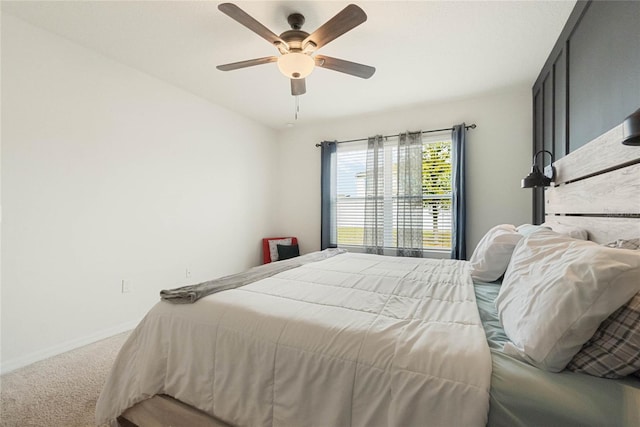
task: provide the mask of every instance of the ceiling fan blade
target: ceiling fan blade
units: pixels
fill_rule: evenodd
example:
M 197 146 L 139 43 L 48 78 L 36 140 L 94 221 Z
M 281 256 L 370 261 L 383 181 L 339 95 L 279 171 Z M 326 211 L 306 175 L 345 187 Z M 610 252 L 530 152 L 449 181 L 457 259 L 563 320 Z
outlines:
M 366 79 L 370 78 L 375 73 L 376 69 L 373 67 L 336 58 L 320 55 L 315 56 L 316 65 L 320 67 L 352 75 L 358 77 Z
M 274 33 L 234 4 L 230 3 L 223 3 L 218 6 L 219 10 L 265 39 L 272 44 L 283 43 L 286 45 L 283 40 Z
M 306 83 L 304 78 L 300 79 L 290 79 L 291 83 L 291 92 L 293 96 L 301 95 L 306 93 Z
M 361 8 L 353 4 L 350 4 L 340 12 L 320 27 L 306 38 L 302 44 L 303 48 L 309 42 L 313 43 L 317 49 L 327 44 L 343 34 L 361 24 L 367 20 L 367 16 Z
M 217 66 L 216 68 L 222 71 L 229 71 L 248 67 L 270 63 L 277 62 L 278 58 L 274 56 L 266 57 L 248 60 L 232 63 Z

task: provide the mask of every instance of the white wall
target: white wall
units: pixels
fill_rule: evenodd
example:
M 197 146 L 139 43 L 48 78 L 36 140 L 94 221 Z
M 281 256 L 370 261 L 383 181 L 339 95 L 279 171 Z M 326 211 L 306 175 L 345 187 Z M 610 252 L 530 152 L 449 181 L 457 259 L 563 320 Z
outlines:
M 30 25 L 5 13 L 2 17 L 2 214 L 1 362 L 3 372 L 132 327 L 158 299 L 158 291 L 239 271 L 261 262 L 260 238 L 277 232 L 274 213 L 277 156 L 275 132 L 167 84 Z M 131 280 L 132 293 L 121 294 L 121 279 Z M 185 268 L 191 269 L 191 278 L 186 278 Z
M 519 181 L 530 169 L 531 125 L 530 83 L 456 101 L 290 129 L 278 133 L 167 84 L 30 25 L 5 13 L 2 17 L 2 175 L 1 370 L 6 371 L 132 327 L 158 299 L 157 291 L 238 271 L 260 262 L 260 237 L 268 235 L 297 235 L 304 253 L 320 248 L 320 153 L 315 143 L 325 139 L 348 139 L 411 130 L 447 127 L 460 122 L 477 123 L 478 128 L 468 132 L 468 255 L 486 231 L 495 223 L 522 223 L 530 220 L 531 192 L 519 189 Z M 121 279 L 131 280 L 133 292 L 121 294 Z M 191 270 L 191 278 L 185 278 L 185 269 Z
M 532 123 L 530 83 L 515 87 L 505 88 L 495 92 L 459 100 L 415 107 L 402 111 L 397 111 L 290 129 L 280 134 L 280 179 L 279 216 L 280 234 L 297 235 L 303 252 L 320 249 L 320 149 L 314 145 L 323 140 L 348 140 L 379 134 L 387 135 L 409 130 L 446 128 L 463 122 L 477 124 L 477 128 L 467 132 L 468 161 L 467 180 L 468 185 L 467 236 L 468 258 L 486 231 L 494 225 L 502 223 L 520 224 L 531 220 L 531 190 L 520 189 L 520 181 L 530 170 Z

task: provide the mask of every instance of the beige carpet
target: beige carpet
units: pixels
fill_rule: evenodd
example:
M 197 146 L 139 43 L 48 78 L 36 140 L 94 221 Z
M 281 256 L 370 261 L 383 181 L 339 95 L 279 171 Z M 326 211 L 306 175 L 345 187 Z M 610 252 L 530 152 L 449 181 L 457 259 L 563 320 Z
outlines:
M 25 367 L 4 375 L 0 377 L 0 427 L 87 427 L 95 425 L 94 417 L 96 401 L 116 355 L 130 332 L 126 332 L 115 336 Z

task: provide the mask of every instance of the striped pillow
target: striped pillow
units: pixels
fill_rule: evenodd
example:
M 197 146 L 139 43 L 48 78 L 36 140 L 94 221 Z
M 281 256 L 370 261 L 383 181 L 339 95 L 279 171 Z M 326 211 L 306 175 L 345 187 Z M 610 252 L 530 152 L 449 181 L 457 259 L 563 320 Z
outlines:
M 615 248 L 634 250 L 640 250 L 640 238 L 636 238 L 634 239 L 625 240 L 623 239 L 619 239 L 613 242 L 603 245 L 605 246 Z
M 566 368 L 570 370 L 604 378 L 621 378 L 640 370 L 640 293 L 634 296 L 629 302 L 620 308 L 604 321 L 593 336 L 574 357 Z
M 602 323 L 594 335 L 581 349 L 574 357 L 567 367 L 569 370 L 586 373 L 590 375 L 607 378 L 618 378 L 633 374 L 640 377 L 640 293 L 638 293 L 626 304 L 621 307 Z M 620 240 L 604 245 L 610 247 L 635 250 L 640 249 L 640 239 L 632 239 L 630 240 Z

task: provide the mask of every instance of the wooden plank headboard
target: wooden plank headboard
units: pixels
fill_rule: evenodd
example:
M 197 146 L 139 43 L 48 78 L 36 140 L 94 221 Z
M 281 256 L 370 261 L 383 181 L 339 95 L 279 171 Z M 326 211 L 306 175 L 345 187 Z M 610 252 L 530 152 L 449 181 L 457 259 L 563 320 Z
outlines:
M 545 221 L 576 226 L 586 229 L 589 234 L 589 239 L 599 243 L 607 243 L 621 238 L 627 239 L 640 237 L 640 147 L 621 145 L 623 137 L 621 124 L 554 163 L 556 170 L 555 184 L 545 190 Z

